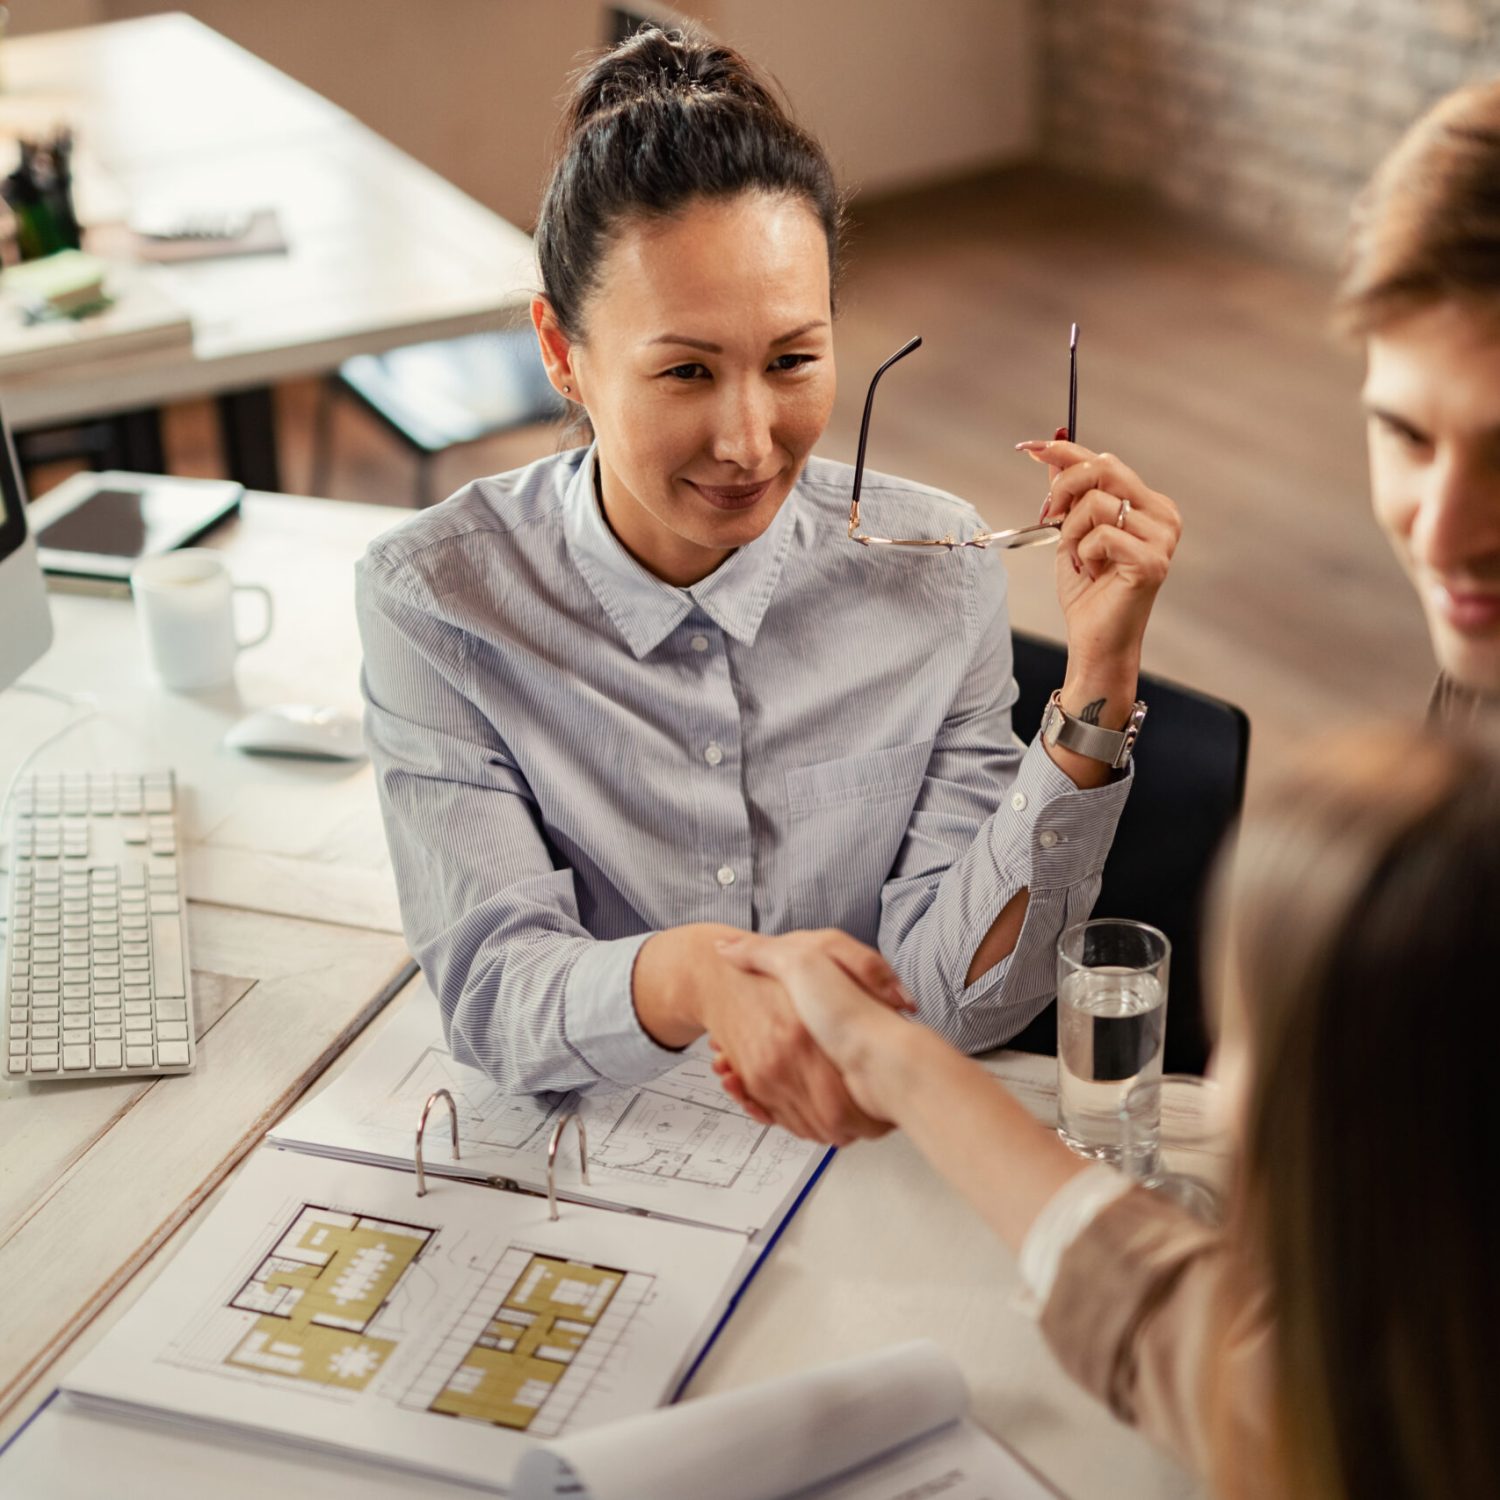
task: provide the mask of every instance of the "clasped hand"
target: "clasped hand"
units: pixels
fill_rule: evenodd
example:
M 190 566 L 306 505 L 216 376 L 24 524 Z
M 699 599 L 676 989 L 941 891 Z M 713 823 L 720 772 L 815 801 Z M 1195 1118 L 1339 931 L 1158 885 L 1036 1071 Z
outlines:
M 883 956 L 842 932 L 831 930 L 796 932 L 774 938 L 745 933 L 715 941 L 716 950 L 739 974 L 768 988 L 753 1011 L 732 1003 L 721 1006 L 709 1026 L 717 1072 L 726 1091 L 758 1122 L 781 1126 L 802 1137 L 841 1146 L 883 1134 L 891 1127 L 861 1074 L 867 1046 L 880 1036 L 892 1037 L 907 1025 L 898 1015 L 916 1008 Z

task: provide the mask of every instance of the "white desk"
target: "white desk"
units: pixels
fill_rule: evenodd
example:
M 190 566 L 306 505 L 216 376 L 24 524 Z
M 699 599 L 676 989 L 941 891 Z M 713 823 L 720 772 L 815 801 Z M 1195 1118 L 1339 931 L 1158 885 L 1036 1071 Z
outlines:
M 209 1024 L 195 1076 L 124 1087 L 147 1097 L 114 1096 L 112 1085 L 72 1085 L 64 1096 L 5 1098 L 0 1133 L 0 1286 L 36 1289 L 0 1311 L 0 1388 L 0 1440 L 8 1436 L 157 1273 L 204 1212 L 216 1183 L 255 1137 L 379 1007 L 383 986 L 399 971 L 400 943 L 390 932 L 389 873 L 371 843 L 375 805 L 368 767 L 342 776 L 312 767 L 228 759 L 216 739 L 242 708 L 290 698 L 353 703 L 357 657 L 348 566 L 370 537 L 400 517 L 375 508 L 254 496 L 223 544 L 242 578 L 269 583 L 276 596 L 279 626 L 269 645 L 242 656 L 238 694 L 179 699 L 148 686 L 124 600 L 56 598 L 60 642 L 35 679 L 72 690 L 107 681 L 106 702 L 125 715 L 150 752 L 167 751 L 200 793 L 189 824 L 193 935 L 198 973 L 200 1020 Z M 975 1413 L 1075 1500 L 1183 1500 L 1200 1492 L 1186 1475 L 1070 1384 L 1051 1360 L 1032 1322 L 1013 1307 L 1015 1262 L 899 1136 L 840 1153 L 788 1230 L 698 1374 L 689 1395 L 709 1393 L 920 1335 L 932 1336 L 956 1355 L 972 1386 Z M 174 1440 L 173 1472 L 180 1483 L 200 1474 L 219 1500 L 256 1500 L 273 1489 L 287 1500 L 364 1500 L 407 1493 L 402 1482 L 329 1461 L 310 1463 L 247 1449 L 226 1465 L 223 1443 Z M 161 1447 L 151 1431 L 121 1427 L 111 1438 L 121 1455 L 120 1499 L 152 1496 Z M 1055 1063 L 1000 1053 L 993 1063 L 1040 1116 L 1051 1116 Z M 14 710 L 60 711 L 10 695 L 0 699 L 0 774 L 29 739 Z M 434 1004 L 419 981 L 369 1024 L 373 1035 L 399 1004 Z M 270 794 L 296 802 L 298 818 L 269 820 L 257 814 Z M 362 1035 L 327 1067 L 320 1088 L 360 1054 Z M 341 925 L 292 919 L 287 910 L 322 913 L 333 902 Z M 168 1160 L 149 1159 L 161 1140 L 173 1143 Z
M 234 550 L 237 568 L 272 582 L 279 618 L 270 642 L 242 658 L 237 689 L 182 697 L 157 687 L 146 668 L 130 604 L 125 598 L 53 595 L 56 645 L 26 682 L 96 696 L 102 716 L 43 753 L 40 768 L 173 765 L 187 790 L 179 826 L 185 846 L 199 1041 L 198 1068 L 185 1078 L 0 1085 L 0 1355 L 0 1413 L 161 1245 L 408 975 L 370 768 L 245 758 L 219 746 L 223 730 L 250 707 L 309 698 L 356 708 L 358 648 L 352 605 L 352 562 L 370 538 L 400 518 L 392 511 L 324 502 L 253 499 L 244 516 L 214 537 Z M 69 710 L 48 699 L 12 692 L 0 696 L 0 786 L 29 747 L 64 720 Z
M 8 419 L 19 429 L 148 407 L 194 396 L 235 392 L 332 370 L 348 356 L 497 326 L 529 296 L 535 277 L 531 239 L 319 96 L 186 15 L 176 14 L 6 40 L 0 135 L 72 121 L 82 149 L 107 175 L 109 193 L 97 210 L 109 217 L 148 197 L 278 209 L 290 252 L 154 267 L 147 273 L 191 312 L 196 330 L 192 347 L 79 362 L 4 382 L 0 389 Z

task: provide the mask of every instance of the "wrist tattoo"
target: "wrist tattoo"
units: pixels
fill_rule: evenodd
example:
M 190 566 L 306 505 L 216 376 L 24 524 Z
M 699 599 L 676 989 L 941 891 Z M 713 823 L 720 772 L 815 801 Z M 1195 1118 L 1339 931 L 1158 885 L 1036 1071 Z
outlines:
M 1077 716 L 1081 721 L 1098 726 L 1103 709 L 1106 705 L 1107 699 L 1097 699 L 1085 705 Z

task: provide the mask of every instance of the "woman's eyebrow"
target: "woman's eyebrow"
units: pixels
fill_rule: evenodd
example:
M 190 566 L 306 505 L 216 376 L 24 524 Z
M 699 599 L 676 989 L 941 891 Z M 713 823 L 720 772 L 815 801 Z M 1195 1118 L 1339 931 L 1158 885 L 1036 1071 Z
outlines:
M 682 346 L 715 354 L 724 352 L 722 346 L 707 341 L 673 333 L 667 333 L 647 341 L 648 346 L 667 344 Z M 810 321 L 772 340 L 771 347 L 778 347 L 793 341 L 816 329 L 827 327 L 827 320 L 818 319 Z
M 819 319 L 810 321 L 796 328 L 772 341 L 772 347 L 776 347 L 793 341 L 816 329 L 828 327 L 826 320 Z

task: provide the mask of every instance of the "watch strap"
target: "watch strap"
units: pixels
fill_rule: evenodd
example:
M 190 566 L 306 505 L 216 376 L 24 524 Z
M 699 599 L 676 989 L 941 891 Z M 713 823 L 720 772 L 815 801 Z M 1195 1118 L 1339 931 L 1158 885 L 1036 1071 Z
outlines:
M 1123 730 L 1110 730 L 1067 713 L 1060 704 L 1061 689 L 1053 692 L 1041 725 L 1044 744 L 1060 747 L 1120 770 L 1128 765 L 1146 713 L 1146 705 L 1138 700 L 1134 705 L 1129 719 Z

